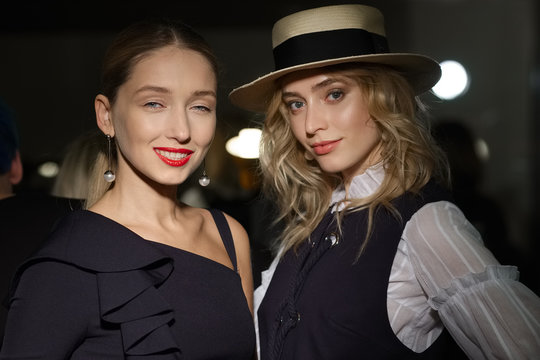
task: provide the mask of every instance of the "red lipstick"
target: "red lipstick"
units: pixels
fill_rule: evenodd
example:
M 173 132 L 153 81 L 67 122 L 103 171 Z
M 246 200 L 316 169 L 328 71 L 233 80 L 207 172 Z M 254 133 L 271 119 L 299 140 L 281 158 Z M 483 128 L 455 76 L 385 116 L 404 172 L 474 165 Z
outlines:
M 164 147 L 155 147 L 154 150 L 157 155 L 162 161 L 168 165 L 175 167 L 179 167 L 185 165 L 189 160 L 193 151 L 188 149 L 180 149 Z

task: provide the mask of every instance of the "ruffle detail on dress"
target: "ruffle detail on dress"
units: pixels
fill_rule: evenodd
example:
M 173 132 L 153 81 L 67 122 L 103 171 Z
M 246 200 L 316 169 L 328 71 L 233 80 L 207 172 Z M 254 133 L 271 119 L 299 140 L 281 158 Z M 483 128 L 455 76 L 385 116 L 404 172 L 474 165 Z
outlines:
M 100 315 L 102 321 L 114 328 L 118 328 L 121 333 L 126 359 L 134 359 L 140 356 L 157 360 L 182 359 L 182 350 L 174 339 L 170 326 L 174 320 L 174 313 L 172 307 L 161 295 L 158 290 L 159 286 L 168 279 L 174 268 L 172 259 L 132 231 L 108 218 L 87 210 L 73 211 L 64 218 L 51 237 L 38 252 L 19 267 L 11 289 L 13 295 L 21 275 L 25 269 L 40 261 L 59 261 L 72 265 L 96 275 Z
M 467 292 L 477 286 L 492 280 L 503 280 L 518 281 L 519 277 L 519 272 L 516 266 L 500 265 L 488 265 L 483 273 L 470 273 L 463 277 L 453 279 L 449 287 L 440 291 L 437 295 L 429 299 L 428 302 L 432 308 L 438 311 L 448 300 L 457 294 Z
M 166 300 L 161 297 L 156 287 L 166 280 L 174 268 L 171 263 L 161 261 L 146 268 L 119 272 L 98 273 L 97 277 L 100 306 L 100 314 L 103 321 L 119 326 L 121 331 L 124 349 L 127 358 L 152 355 L 152 359 L 182 359 L 180 348 L 173 338 L 170 329 L 170 325 L 174 318 L 173 310 Z

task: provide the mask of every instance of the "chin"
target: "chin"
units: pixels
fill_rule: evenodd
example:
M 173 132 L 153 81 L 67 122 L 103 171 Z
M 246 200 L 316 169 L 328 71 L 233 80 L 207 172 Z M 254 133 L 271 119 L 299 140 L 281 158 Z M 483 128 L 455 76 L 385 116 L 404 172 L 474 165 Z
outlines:
M 319 162 L 319 166 L 322 170 L 323 172 L 328 173 L 340 173 L 345 170 L 345 168 L 341 166 L 337 166 L 336 164 L 328 164 Z
M 181 177 L 172 177 L 168 178 L 154 178 L 153 181 L 163 186 L 177 186 L 185 182 L 187 178 Z

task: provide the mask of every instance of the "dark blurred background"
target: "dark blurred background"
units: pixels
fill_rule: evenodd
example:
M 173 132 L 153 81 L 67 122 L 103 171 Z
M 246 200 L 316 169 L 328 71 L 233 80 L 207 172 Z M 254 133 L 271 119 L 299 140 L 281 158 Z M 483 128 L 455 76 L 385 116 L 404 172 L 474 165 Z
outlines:
M 36 168 L 46 161 L 61 161 L 67 144 L 78 135 L 96 127 L 93 109 L 93 100 L 98 91 L 100 62 L 106 47 L 115 33 L 130 22 L 149 16 L 163 15 L 184 20 L 205 35 L 221 60 L 224 72 L 220 83 L 218 133 L 206 162 L 212 183 L 208 191 L 245 224 L 254 242 L 265 230 L 265 226 L 253 218 L 253 196 L 257 189 L 256 179 L 247 176 L 255 162 L 237 159 L 227 153 L 223 144 L 243 127 L 256 126 L 261 117 L 238 110 L 228 103 L 227 94 L 233 88 L 272 70 L 271 45 L 271 28 L 274 21 L 287 14 L 311 7 L 343 3 L 347 1 L 277 0 L 265 2 L 247 1 L 80 1 L 3 1 L 0 7 L 0 95 L 15 112 L 21 139 L 21 148 L 25 171 L 24 181 L 17 187 L 19 191 L 49 191 L 52 181 L 37 175 Z M 385 14 L 387 34 L 392 51 L 416 52 L 428 55 L 439 61 L 450 59 L 460 61 L 469 72 L 471 82 L 467 94 L 453 100 L 441 100 L 431 93 L 424 95 L 435 123 L 447 119 L 462 124 L 476 136 L 482 138 L 489 148 L 489 157 L 481 163 L 483 173 L 478 190 L 501 210 L 507 233 L 506 239 L 524 262 L 535 263 L 540 233 L 540 120 L 540 60 L 538 42 L 539 5 L 537 0 L 365 0 L 360 3 L 377 6 Z

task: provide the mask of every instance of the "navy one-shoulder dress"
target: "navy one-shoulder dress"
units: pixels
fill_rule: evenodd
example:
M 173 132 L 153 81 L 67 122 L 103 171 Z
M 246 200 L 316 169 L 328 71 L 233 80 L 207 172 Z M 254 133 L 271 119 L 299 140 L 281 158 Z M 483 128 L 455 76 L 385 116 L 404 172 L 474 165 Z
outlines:
M 67 216 L 42 248 L 19 268 L 13 284 L 5 336 L 0 359 L 21 358 L 44 359 L 195 359 L 253 359 L 255 339 L 252 317 L 237 272 L 212 260 L 183 250 L 143 239 L 125 227 L 105 217 L 89 211 L 77 211 Z M 229 255 L 236 271 L 236 259 L 233 242 L 226 220 L 220 211 L 211 210 Z

